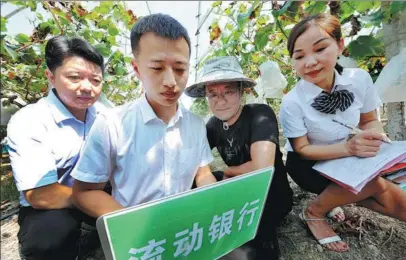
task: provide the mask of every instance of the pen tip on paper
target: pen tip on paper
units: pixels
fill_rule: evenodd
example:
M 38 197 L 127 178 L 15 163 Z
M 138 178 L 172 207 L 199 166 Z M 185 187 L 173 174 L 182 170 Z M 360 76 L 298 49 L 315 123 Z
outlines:
M 390 144 L 393 142 L 385 135 L 383 135 L 382 141 L 386 143 Z

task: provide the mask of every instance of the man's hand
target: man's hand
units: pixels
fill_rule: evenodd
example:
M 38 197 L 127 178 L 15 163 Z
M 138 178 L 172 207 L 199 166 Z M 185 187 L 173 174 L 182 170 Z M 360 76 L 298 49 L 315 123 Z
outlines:
M 209 166 L 208 165 L 206 166 L 200 167 L 197 172 L 195 178 L 196 186 L 199 187 L 207 185 L 212 183 L 216 183 L 217 181 L 213 174 L 212 174 Z
M 229 167 L 225 169 L 224 168 L 223 174 L 224 172 L 223 179 L 223 180 L 230 179 L 228 178 L 233 177 L 232 173 L 232 169 Z
M 76 206 L 88 215 L 96 218 L 108 213 L 119 210 L 125 208 L 117 202 L 112 196 L 103 191 L 106 183 L 89 183 L 76 180 L 73 187 L 73 201 Z
M 227 178 L 237 176 L 254 171 L 260 169 L 274 165 L 276 148 L 275 144 L 269 141 L 257 141 L 251 145 L 250 149 L 251 155 L 251 160 L 238 166 L 230 166 L 224 170 L 224 176 Z

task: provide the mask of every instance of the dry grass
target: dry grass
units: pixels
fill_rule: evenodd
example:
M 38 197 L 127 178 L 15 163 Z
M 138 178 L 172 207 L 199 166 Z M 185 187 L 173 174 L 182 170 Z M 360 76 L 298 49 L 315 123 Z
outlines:
M 11 171 L 3 172 L 3 168 L 1 173 L 0 188 L 0 200 L 3 204 L 4 201 L 10 201 L 17 200 L 19 196 L 19 193 L 14 183 L 14 182 Z

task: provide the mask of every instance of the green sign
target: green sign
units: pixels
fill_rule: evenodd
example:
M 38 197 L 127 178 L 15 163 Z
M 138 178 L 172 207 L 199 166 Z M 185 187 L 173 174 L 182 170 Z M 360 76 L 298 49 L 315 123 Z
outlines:
M 104 215 L 97 220 L 97 227 L 106 259 L 129 260 L 204 259 L 215 259 L 224 255 L 255 237 L 269 187 L 273 174 L 272 167 L 261 170 L 169 197 Z

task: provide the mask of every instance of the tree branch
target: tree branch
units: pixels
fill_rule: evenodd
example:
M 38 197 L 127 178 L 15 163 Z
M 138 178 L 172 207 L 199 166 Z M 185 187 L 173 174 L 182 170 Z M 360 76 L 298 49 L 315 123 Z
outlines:
M 297 24 L 295 23 L 299 23 L 297 21 L 283 14 L 283 15 L 280 16 L 288 20 L 289 20 L 294 23 Z
M 29 47 L 34 44 L 38 43 L 42 43 L 46 40 L 44 38 L 43 40 L 35 41 L 23 46 L 22 46 L 15 51 L 18 52 L 19 52 Z
M 285 65 L 281 66 L 282 69 L 282 67 L 285 68 L 290 68 L 290 69 L 293 67 L 284 61 L 274 56 L 273 54 L 267 53 L 263 51 L 260 52 L 267 56 L 272 56 L 270 57 L 278 61 L 283 64 Z
M 25 92 L 24 94 L 25 89 L 21 88 L 17 89 L 13 86 L 9 86 L 5 84 L 3 84 L 2 91 L 7 90 L 11 92 L 16 93 L 20 95 L 20 97 L 22 97 L 27 94 Z M 33 96 L 32 92 L 31 94 L 30 92 L 29 95 Z M 28 101 L 28 99 L 24 100 L 27 101 Z
M 106 96 L 106 98 L 110 98 L 115 91 L 119 89 L 117 88 L 112 88 L 112 91 L 111 89 L 110 94 L 109 92 Z
M 53 12 L 51 7 L 48 3 L 47 1 L 42 1 L 44 5 L 46 5 L 53 17 L 55 21 L 61 32 L 61 34 L 64 34 L 64 31 L 61 26 L 58 19 L 57 18 Z
M 278 27 L 286 38 L 287 40 L 288 38 L 288 37 L 286 33 L 282 27 L 279 20 L 277 19 L 279 18 L 274 19 L 276 20 L 276 23 Z
M 8 19 L 15 15 L 21 11 L 27 8 L 28 7 L 22 7 L 18 8 L 15 10 L 11 12 L 5 16 L 3 17 L 7 19 Z

